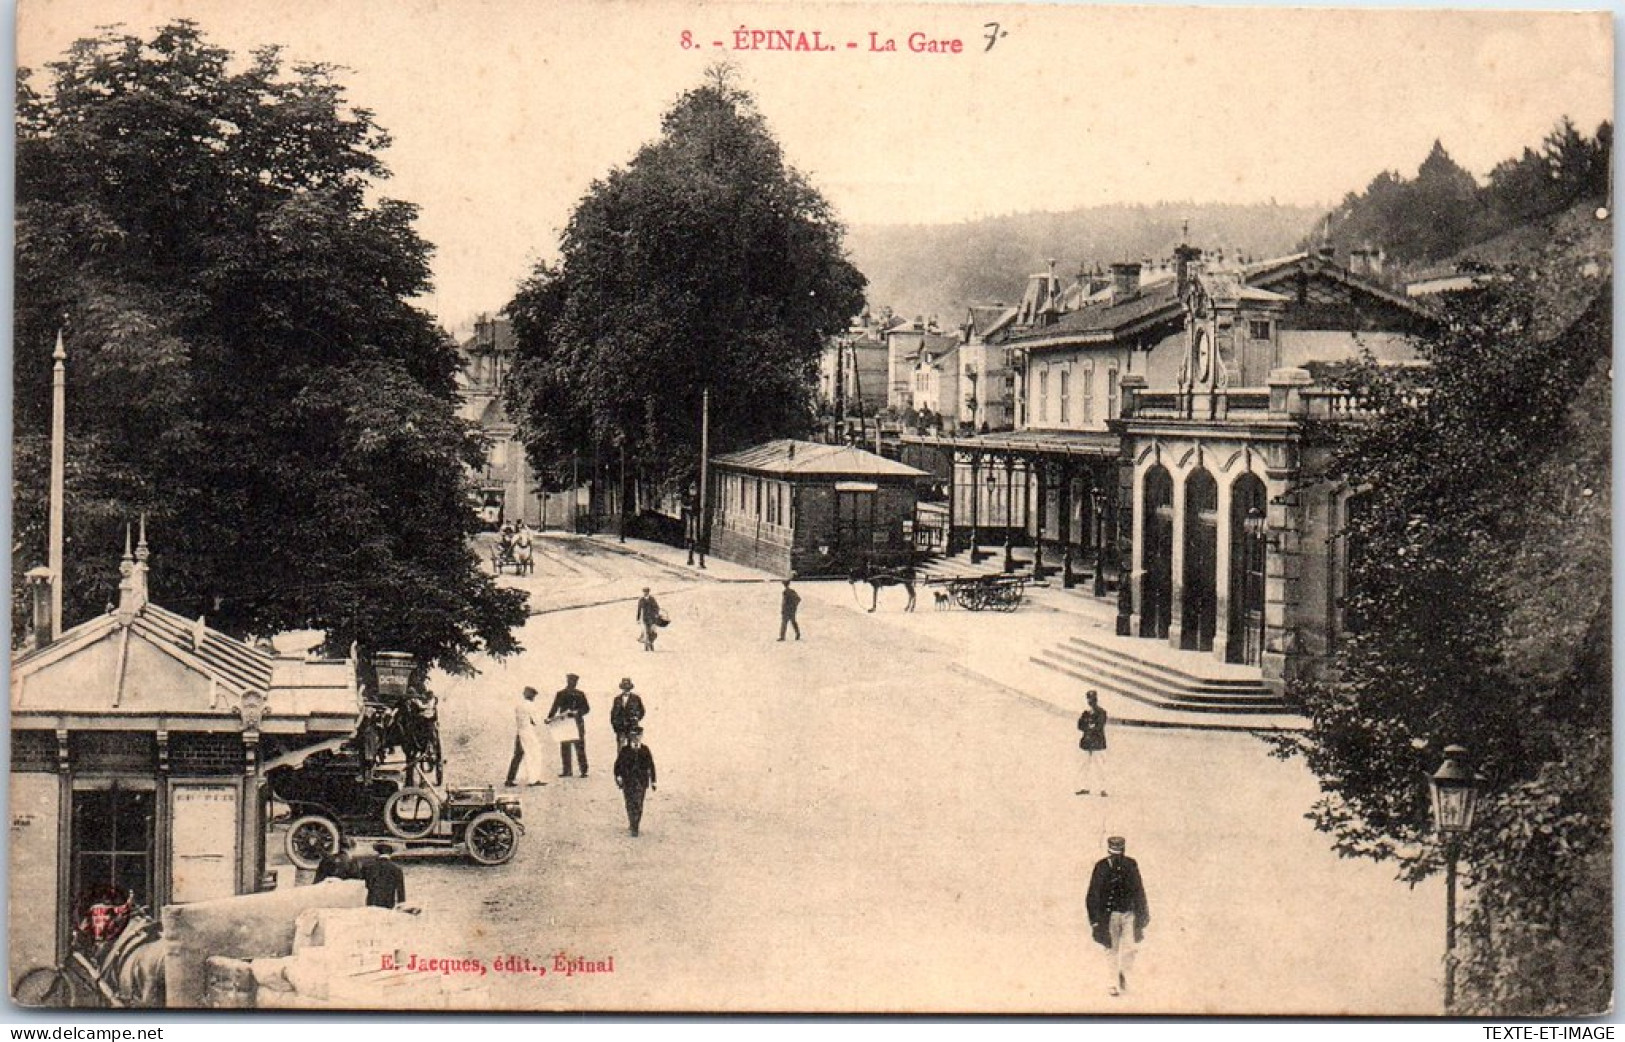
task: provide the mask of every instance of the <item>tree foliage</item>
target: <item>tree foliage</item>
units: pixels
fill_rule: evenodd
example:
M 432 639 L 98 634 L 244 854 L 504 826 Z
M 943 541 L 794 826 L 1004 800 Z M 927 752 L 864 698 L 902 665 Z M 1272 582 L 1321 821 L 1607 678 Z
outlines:
M 1341 642 L 1325 680 L 1298 685 L 1314 727 L 1296 746 L 1321 781 L 1322 796 L 1310 816 L 1344 854 L 1396 860 L 1403 878 L 1415 881 L 1439 869 L 1425 778 L 1440 766 L 1444 745 L 1463 744 L 1487 780 L 1478 822 L 1461 847 L 1471 898 L 1462 1011 L 1533 1016 L 1602 1011 L 1610 996 L 1610 739 L 1607 364 L 1611 348 L 1609 296 L 1593 287 L 1585 311 L 1554 322 L 1551 288 L 1527 272 L 1515 273 L 1451 302 L 1438 333 L 1423 346 L 1426 370 L 1385 368 L 1366 358 L 1340 379 L 1373 412 L 1372 422 L 1328 428 L 1334 454 L 1327 473 L 1357 493 L 1345 531 L 1350 547 L 1347 611 L 1360 625 Z
M 15 574 L 43 559 L 53 337 L 65 322 L 69 358 L 66 624 L 98 612 L 112 595 L 122 523 L 145 511 L 154 546 L 153 599 L 241 635 L 304 627 L 324 630 L 333 646 L 398 647 L 457 670 L 481 647 L 499 655 L 517 650 L 510 631 L 524 620 L 522 597 L 483 578 L 465 538 L 476 524 L 465 489 L 465 468 L 482 462 L 481 442 L 455 412 L 456 351 L 411 298 L 428 288 L 430 247 L 415 234 L 413 206 L 369 197 L 387 173 L 378 155 L 389 142 L 368 111 L 350 106 L 328 66 L 285 63 L 277 48 L 260 49 L 245 61 L 209 44 L 193 24 L 177 21 L 145 40 L 112 30 L 74 44 L 38 90 L 26 69 L 18 85 L 15 409 L 17 442 Z
M 706 83 L 684 94 L 664 116 L 661 137 L 591 187 L 574 212 L 563 237 L 559 266 L 539 265 L 509 305 L 519 357 L 508 385 L 508 405 L 537 468 L 559 477 L 569 472 L 572 457 L 623 446 L 638 472 L 655 479 L 689 481 L 697 461 L 702 392 L 711 391 L 712 446 L 719 451 L 802 431 L 810 424 L 816 363 L 826 337 L 840 331 L 862 307 L 863 278 L 842 254 L 842 229 L 828 204 L 801 174 L 788 166 L 750 95 L 731 85 L 726 72 L 713 70 Z
M 1589 139 L 1566 118 L 1546 137 L 1540 149 L 1525 148 L 1521 156 L 1496 165 L 1483 187 L 1436 142 L 1414 178 L 1406 179 L 1393 170 L 1378 174 L 1361 194 L 1350 193 L 1341 205 L 1326 216 L 1317 232 L 1329 232 L 1329 243 L 1341 250 L 1378 246 L 1397 263 L 1424 264 L 1443 260 L 1474 244 L 1531 221 L 1560 212 L 1581 199 L 1606 197 L 1610 189 L 1612 124 L 1604 121 Z

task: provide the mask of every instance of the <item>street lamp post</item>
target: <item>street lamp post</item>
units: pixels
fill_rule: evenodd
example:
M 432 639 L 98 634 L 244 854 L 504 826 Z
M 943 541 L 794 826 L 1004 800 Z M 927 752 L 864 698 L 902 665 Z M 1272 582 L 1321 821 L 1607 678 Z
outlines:
M 1468 751 L 1459 745 L 1450 745 L 1444 750 L 1445 762 L 1429 779 L 1435 824 L 1446 845 L 1447 865 L 1446 873 L 1447 903 L 1444 1002 L 1446 1015 L 1453 1011 L 1455 998 L 1456 884 L 1460 837 L 1471 827 L 1482 779 L 1467 766 Z
M 1095 532 L 1095 566 L 1093 580 L 1093 596 L 1104 597 L 1106 593 L 1104 566 L 1107 550 L 1106 545 L 1105 506 L 1103 490 L 1097 488 L 1091 488 L 1091 503 Z
M 1249 627 L 1246 639 L 1249 643 L 1256 638 L 1256 653 L 1249 655 L 1244 650 L 1243 659 L 1249 663 L 1261 663 L 1265 642 L 1265 628 L 1266 624 L 1264 579 L 1267 529 L 1267 518 L 1263 511 L 1255 506 L 1249 508 L 1243 522 L 1244 537 L 1243 586 L 1245 593 L 1243 611 L 1249 611 L 1256 602 L 1259 617 L 1256 630 Z

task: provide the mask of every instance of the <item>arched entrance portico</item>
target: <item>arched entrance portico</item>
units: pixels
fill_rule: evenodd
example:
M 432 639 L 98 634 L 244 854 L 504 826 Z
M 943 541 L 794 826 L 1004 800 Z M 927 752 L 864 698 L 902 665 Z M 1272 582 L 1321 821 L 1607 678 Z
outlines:
M 1267 500 L 1264 482 L 1250 472 L 1240 477 L 1232 487 L 1229 526 L 1230 562 L 1226 655 L 1228 661 L 1252 665 L 1261 664 L 1264 641 L 1264 617 Z
M 1186 479 L 1180 647 L 1192 650 L 1209 651 L 1213 649 L 1216 621 L 1217 512 L 1218 491 L 1216 480 L 1204 469 L 1198 469 Z
M 1159 464 L 1147 472 L 1144 481 L 1141 506 L 1144 529 L 1143 568 L 1140 613 L 1140 637 L 1167 638 L 1172 620 L 1173 483 L 1168 470 Z

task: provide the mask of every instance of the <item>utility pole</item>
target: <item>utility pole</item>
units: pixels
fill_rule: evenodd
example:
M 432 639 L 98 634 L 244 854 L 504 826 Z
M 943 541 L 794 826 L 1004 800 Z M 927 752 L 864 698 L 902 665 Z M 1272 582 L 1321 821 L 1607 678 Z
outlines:
M 705 388 L 702 393 L 700 481 L 697 528 L 698 540 L 699 568 L 705 569 L 705 558 L 708 551 L 709 521 L 708 499 L 709 491 L 708 481 L 709 477 L 709 389 Z
M 570 520 L 570 530 L 572 534 L 579 534 L 579 491 L 580 487 L 579 476 L 579 453 L 572 453 L 572 460 L 570 504 L 569 508 Z
M 49 502 L 48 543 L 48 566 L 52 574 L 51 598 L 50 603 L 52 640 L 62 633 L 64 570 L 65 437 L 65 350 L 62 330 L 59 326 L 53 357 L 53 399 Z
M 837 443 L 840 442 L 844 429 L 845 389 L 844 391 L 845 377 L 844 363 L 845 355 L 845 337 L 836 337 L 836 356 L 834 402 L 834 409 L 836 420 Z

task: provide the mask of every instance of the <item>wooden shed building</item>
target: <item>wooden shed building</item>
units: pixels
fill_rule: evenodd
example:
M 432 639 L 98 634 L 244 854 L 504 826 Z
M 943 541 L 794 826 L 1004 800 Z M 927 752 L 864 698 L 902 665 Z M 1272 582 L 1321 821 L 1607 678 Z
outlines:
M 930 479 L 926 472 L 854 447 L 781 439 L 713 459 L 716 481 L 710 544 L 715 556 L 784 576 L 847 575 L 861 570 L 904 567 L 911 563 L 917 482 Z

